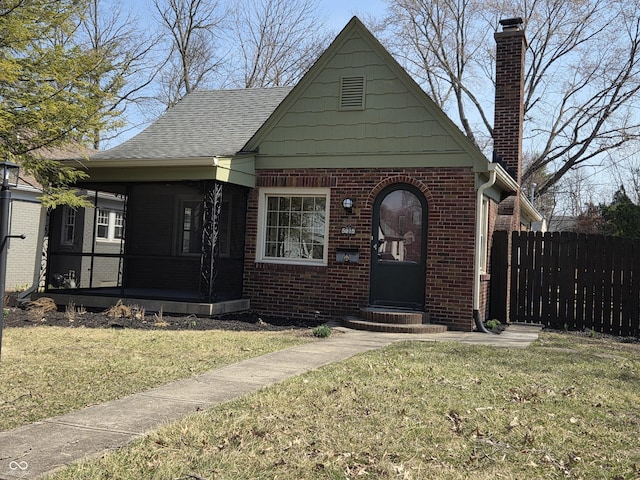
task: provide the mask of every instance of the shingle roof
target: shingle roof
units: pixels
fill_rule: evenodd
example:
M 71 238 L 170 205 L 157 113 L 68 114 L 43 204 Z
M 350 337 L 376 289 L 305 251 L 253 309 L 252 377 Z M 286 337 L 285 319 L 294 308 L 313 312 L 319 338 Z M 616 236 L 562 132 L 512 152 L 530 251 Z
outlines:
M 115 147 L 91 156 L 94 160 L 161 159 L 171 159 L 207 157 L 233 155 L 239 151 L 266 120 L 291 90 L 290 86 L 269 88 L 228 90 L 197 91 L 186 95 L 183 99 L 147 128 L 132 138 Z

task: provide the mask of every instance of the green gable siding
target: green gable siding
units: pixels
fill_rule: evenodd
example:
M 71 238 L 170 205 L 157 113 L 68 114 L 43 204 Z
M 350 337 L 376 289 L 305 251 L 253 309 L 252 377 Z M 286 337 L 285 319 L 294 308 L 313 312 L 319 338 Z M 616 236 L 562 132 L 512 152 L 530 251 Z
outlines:
M 397 165 L 404 162 L 408 165 L 439 166 L 471 166 L 473 162 L 458 140 L 441 123 L 439 116 L 431 111 L 422 93 L 411 86 L 388 65 L 388 59 L 372 45 L 356 29 L 344 42 L 310 81 L 298 92 L 292 92 L 293 101 L 260 141 L 256 168 L 279 167 L 291 167 L 295 165 L 331 166 L 331 157 L 349 158 L 354 165 L 364 161 L 370 166 Z M 365 76 L 365 108 L 361 110 L 340 110 L 341 77 Z M 307 157 L 323 157 L 312 161 Z M 387 153 L 395 155 L 393 159 L 388 158 Z

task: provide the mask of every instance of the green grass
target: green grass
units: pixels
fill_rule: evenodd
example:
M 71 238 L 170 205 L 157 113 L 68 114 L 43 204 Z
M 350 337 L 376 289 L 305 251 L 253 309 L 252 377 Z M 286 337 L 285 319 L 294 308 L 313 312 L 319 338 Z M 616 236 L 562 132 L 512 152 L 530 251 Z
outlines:
M 9 328 L 4 331 L 0 372 L 0 430 L 6 430 L 17 426 L 128 395 L 225 365 L 312 340 L 311 336 L 303 337 L 300 332 L 237 332 L 217 330 L 205 331 L 155 331 L 46 327 L 32 328 Z
M 398 344 L 293 378 L 285 382 L 174 423 L 117 452 L 64 469 L 51 478 L 56 479 L 164 479 L 193 478 L 216 479 L 343 479 L 347 478 L 454 479 L 532 479 L 536 478 L 640 479 L 640 356 L 636 345 L 620 347 L 594 340 L 586 348 L 583 339 L 574 336 L 544 334 L 541 340 L 526 350 L 493 348 L 450 343 L 411 342 Z

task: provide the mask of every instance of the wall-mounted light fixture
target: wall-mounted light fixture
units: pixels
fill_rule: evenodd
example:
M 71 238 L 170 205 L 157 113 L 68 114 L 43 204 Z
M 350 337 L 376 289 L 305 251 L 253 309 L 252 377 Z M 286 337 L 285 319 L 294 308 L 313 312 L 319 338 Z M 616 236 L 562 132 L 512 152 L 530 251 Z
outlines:
M 354 201 L 353 200 L 349 198 L 345 198 L 342 203 L 342 205 L 344 209 L 347 214 L 352 214 L 353 212 Z

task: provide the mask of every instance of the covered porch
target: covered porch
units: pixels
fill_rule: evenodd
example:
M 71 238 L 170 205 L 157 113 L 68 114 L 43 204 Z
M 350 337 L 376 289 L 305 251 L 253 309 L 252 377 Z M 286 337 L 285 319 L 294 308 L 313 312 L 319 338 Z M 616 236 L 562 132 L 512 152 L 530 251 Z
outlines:
M 148 311 L 185 315 L 210 316 L 249 309 L 249 301 L 242 298 L 245 224 L 247 187 L 211 180 L 184 181 L 109 183 L 92 182 L 79 185 L 92 206 L 73 210 L 66 207 L 54 210 L 50 217 L 44 294 L 61 306 L 72 304 L 93 309 L 107 309 L 121 300 L 125 305 L 138 305 Z

